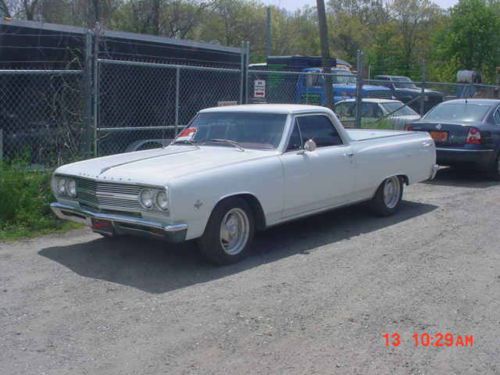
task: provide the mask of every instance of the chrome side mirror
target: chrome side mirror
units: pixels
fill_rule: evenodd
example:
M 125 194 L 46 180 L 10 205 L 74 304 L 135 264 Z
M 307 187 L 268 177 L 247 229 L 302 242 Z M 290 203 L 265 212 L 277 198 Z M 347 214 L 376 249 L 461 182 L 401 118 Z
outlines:
M 304 150 L 308 152 L 312 152 L 316 150 L 317 146 L 314 140 L 310 139 L 306 141 L 304 145 Z

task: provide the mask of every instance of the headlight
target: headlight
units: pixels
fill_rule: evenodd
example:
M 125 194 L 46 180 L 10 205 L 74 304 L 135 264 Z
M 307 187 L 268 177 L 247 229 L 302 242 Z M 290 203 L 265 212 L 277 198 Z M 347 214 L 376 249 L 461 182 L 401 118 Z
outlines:
M 154 201 L 155 192 L 153 190 L 149 189 L 144 189 L 140 192 L 139 199 L 139 200 L 142 206 L 147 209 L 151 209 L 153 207 Z
M 164 211 L 168 209 L 168 197 L 166 192 L 164 191 L 160 191 L 156 196 L 156 203 L 159 209 L 164 210 Z
M 64 178 L 58 178 L 56 184 L 56 191 L 57 195 L 65 195 L 66 193 L 66 179 Z
M 66 192 L 69 197 L 75 198 L 77 195 L 76 181 L 72 179 L 68 179 L 66 183 Z

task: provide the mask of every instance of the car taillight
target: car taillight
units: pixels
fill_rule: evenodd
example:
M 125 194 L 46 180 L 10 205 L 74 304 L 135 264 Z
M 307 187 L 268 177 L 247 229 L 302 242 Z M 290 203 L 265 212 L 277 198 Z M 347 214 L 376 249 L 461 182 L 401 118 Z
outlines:
M 481 144 L 481 135 L 479 129 L 475 128 L 476 127 L 471 127 L 469 130 L 466 141 L 466 144 Z

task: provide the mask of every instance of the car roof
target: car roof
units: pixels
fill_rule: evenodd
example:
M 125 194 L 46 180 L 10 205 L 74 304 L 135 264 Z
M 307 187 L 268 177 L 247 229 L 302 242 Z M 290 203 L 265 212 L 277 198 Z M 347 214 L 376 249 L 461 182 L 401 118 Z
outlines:
M 310 105 L 288 104 L 247 104 L 241 105 L 226 106 L 207 108 L 200 111 L 200 113 L 234 112 L 249 112 L 270 113 L 291 114 L 295 113 L 312 112 L 316 112 L 331 113 L 331 110 L 325 107 Z
M 443 105 L 451 103 L 460 103 L 465 104 L 467 103 L 485 105 L 491 105 L 500 104 L 500 99 L 494 99 L 474 98 L 469 98 L 465 99 L 455 99 L 446 101 L 440 104 Z

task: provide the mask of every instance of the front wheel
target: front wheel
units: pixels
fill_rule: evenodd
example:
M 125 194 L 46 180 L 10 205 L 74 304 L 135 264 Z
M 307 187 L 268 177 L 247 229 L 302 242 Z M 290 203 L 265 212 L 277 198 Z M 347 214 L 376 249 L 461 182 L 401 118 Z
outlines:
M 238 262 L 248 254 L 254 234 L 254 218 L 251 209 L 246 201 L 241 198 L 228 198 L 217 205 L 211 214 L 203 235 L 198 241 L 198 246 L 202 254 L 211 262 L 220 265 L 230 264 Z
M 403 182 L 401 178 L 396 176 L 385 179 L 377 190 L 375 195 L 370 202 L 370 206 L 372 210 L 376 214 L 380 216 L 389 216 L 395 213 L 399 208 L 403 193 Z

